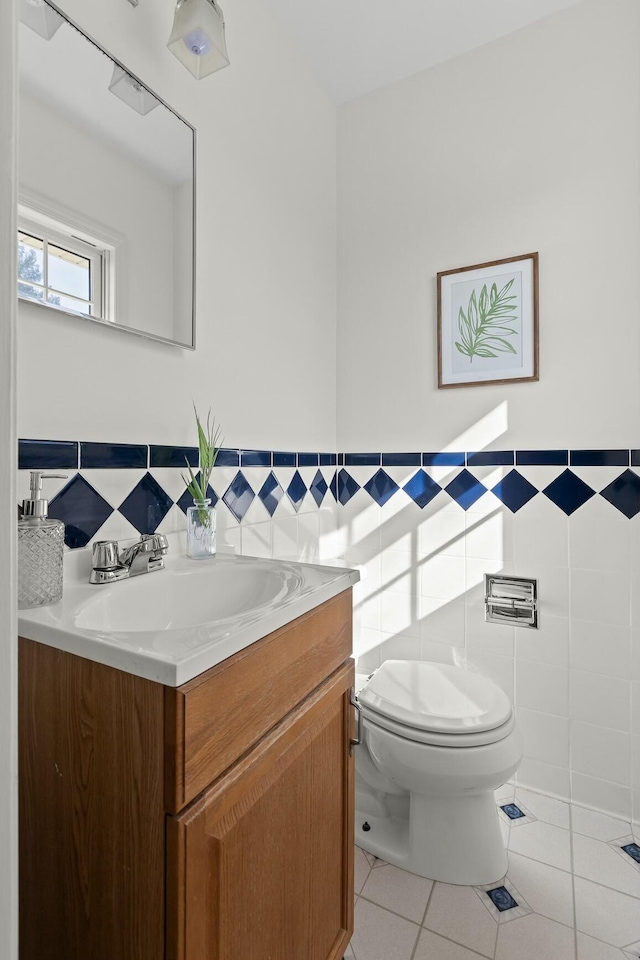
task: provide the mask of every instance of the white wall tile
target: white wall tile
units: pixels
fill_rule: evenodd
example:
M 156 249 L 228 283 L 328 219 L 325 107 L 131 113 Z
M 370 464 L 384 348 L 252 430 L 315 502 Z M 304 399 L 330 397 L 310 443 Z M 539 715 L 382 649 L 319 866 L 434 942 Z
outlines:
M 519 567 L 530 564 L 537 565 L 566 566 L 568 562 L 568 520 L 556 506 L 546 497 L 537 497 L 516 514 L 514 528 L 514 546 L 515 560 Z
M 479 515 L 469 510 L 466 515 L 466 529 L 465 536 L 466 554 L 467 558 L 489 559 L 510 562 L 514 558 L 513 537 L 514 517 L 505 507 L 488 515 Z
M 488 677 L 504 690 L 508 697 L 513 700 L 514 687 L 513 668 L 513 658 L 498 656 L 475 649 L 471 650 L 467 649 L 467 668 Z
M 571 775 L 572 793 L 572 802 L 599 810 L 627 820 L 631 819 L 631 791 L 628 787 L 572 771 Z
M 568 769 L 569 763 L 569 723 L 567 719 L 538 712 L 523 708 L 516 708 L 516 717 L 524 739 L 524 755 L 529 758 Z
M 569 663 L 569 619 L 565 617 L 556 617 L 548 615 L 542 615 L 537 629 L 520 627 L 515 629 L 515 654 L 518 659 L 535 661 L 548 664 L 567 667 Z
M 630 711 L 631 689 L 630 681 L 577 670 L 572 670 L 571 675 L 571 709 L 570 714 L 572 719 L 628 732 L 630 731 Z
M 419 550 L 421 558 L 428 558 L 435 555 L 440 556 L 456 556 L 463 557 L 465 553 L 465 513 L 455 504 L 444 506 L 419 521 Z
M 393 635 L 381 633 L 382 640 L 379 652 L 380 660 L 381 664 L 387 660 L 420 660 L 420 639 L 405 633 L 400 633 Z
M 460 557 L 440 557 L 436 556 L 425 561 L 420 568 L 420 591 L 422 596 L 453 601 L 464 598 L 465 590 L 465 560 Z
M 630 563 L 630 532 L 628 520 L 601 498 L 597 498 L 603 506 L 599 509 L 608 513 L 606 517 L 595 519 L 587 509 L 578 512 L 571 522 L 569 539 L 570 545 L 570 566 L 575 569 L 583 569 L 628 572 Z
M 632 733 L 640 736 L 640 682 L 634 680 L 631 685 L 632 724 L 631 725 Z
M 420 639 L 421 629 L 420 622 L 419 599 L 417 595 L 394 593 L 388 590 L 383 590 L 380 597 L 380 629 L 384 632 L 389 634 L 402 633 Z
M 433 643 L 441 643 L 465 648 L 465 604 L 460 601 L 446 601 L 422 597 L 420 601 L 420 612 L 421 640 Z
M 261 523 L 251 524 L 242 526 L 241 531 L 241 551 L 243 555 L 265 558 L 270 558 L 272 555 L 272 546 L 271 542 L 272 526 L 271 522 L 266 521 Z
M 516 682 L 515 699 L 517 706 L 562 717 L 569 717 L 569 673 L 568 669 L 535 662 L 518 660 L 516 664 Z
M 627 626 L 615 626 L 598 622 L 586 621 L 579 619 L 571 619 L 571 667 L 615 677 L 628 678 L 630 670 L 631 629 Z
M 516 775 L 518 784 L 559 798 L 563 800 L 570 800 L 570 771 L 565 767 L 560 767 L 525 756 Z
M 572 769 L 589 776 L 626 786 L 630 786 L 630 734 L 587 723 L 572 720 L 571 731 L 571 755 Z
M 571 580 L 571 617 L 575 619 L 588 620 L 625 627 L 630 626 L 630 609 L 631 595 L 629 570 L 614 572 L 577 569 L 572 569 Z
M 486 622 L 484 617 L 485 611 L 484 603 L 468 603 L 466 607 L 466 625 L 467 647 L 470 652 L 476 651 L 495 654 L 512 658 L 514 654 L 514 639 L 515 631 L 513 627 L 506 624 L 499 624 Z

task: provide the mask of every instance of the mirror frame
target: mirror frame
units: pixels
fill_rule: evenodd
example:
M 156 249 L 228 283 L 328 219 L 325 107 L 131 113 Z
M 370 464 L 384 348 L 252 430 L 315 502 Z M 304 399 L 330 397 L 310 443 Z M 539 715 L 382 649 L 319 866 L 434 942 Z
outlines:
M 20 302 L 28 303 L 40 308 L 84 321 L 88 321 L 110 329 L 114 329 L 146 339 L 193 351 L 196 349 L 196 151 L 197 142 L 195 127 L 191 124 L 145 83 L 119 60 L 110 53 L 71 18 L 52 0 L 44 0 L 53 9 L 74 29 L 100 52 L 108 58 L 153 95 L 156 99 L 191 131 L 192 141 L 192 176 L 193 180 L 192 199 L 192 258 L 191 281 L 192 298 L 191 307 L 191 343 L 185 343 L 122 324 L 82 314 L 17 295 Z M 22 201 L 20 186 L 20 167 L 18 162 L 18 206 Z M 18 97 L 20 89 L 19 76 L 18 76 Z

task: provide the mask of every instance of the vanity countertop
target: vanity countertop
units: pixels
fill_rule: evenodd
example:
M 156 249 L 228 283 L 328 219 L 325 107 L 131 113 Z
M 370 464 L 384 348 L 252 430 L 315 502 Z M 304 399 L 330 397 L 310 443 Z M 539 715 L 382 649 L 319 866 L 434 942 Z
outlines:
M 18 635 L 165 685 L 177 687 L 356 584 L 360 578 L 359 571 L 343 567 L 225 555 L 202 561 L 188 560 L 174 543 L 166 559 L 166 569 L 107 585 L 89 585 L 90 551 L 81 550 L 65 557 L 65 587 L 62 599 L 56 604 L 18 611 Z

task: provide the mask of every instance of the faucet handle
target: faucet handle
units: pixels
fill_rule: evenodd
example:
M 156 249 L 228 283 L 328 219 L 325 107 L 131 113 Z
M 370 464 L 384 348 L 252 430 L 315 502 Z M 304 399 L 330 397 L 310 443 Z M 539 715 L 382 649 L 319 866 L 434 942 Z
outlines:
M 100 570 L 111 570 L 115 569 L 120 565 L 117 541 L 109 540 L 111 541 L 98 541 L 93 544 L 92 553 L 92 563 L 93 569 Z
M 147 535 L 143 534 L 141 537 L 141 542 L 145 542 L 149 543 L 149 549 L 155 552 L 161 553 L 162 555 L 166 555 L 168 551 L 168 541 L 166 536 L 162 534 L 155 534 Z

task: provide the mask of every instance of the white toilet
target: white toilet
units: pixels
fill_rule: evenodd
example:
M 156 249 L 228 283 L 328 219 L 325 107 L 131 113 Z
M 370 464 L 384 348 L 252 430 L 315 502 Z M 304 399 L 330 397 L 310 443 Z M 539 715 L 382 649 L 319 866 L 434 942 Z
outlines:
M 388 660 L 366 681 L 356 696 L 361 712 L 362 744 L 356 748 L 356 842 L 360 847 L 388 862 L 424 877 L 453 884 L 482 885 L 504 878 L 508 864 L 493 790 L 511 778 L 521 762 L 523 749 L 509 697 L 489 679 L 458 667 L 427 662 Z

